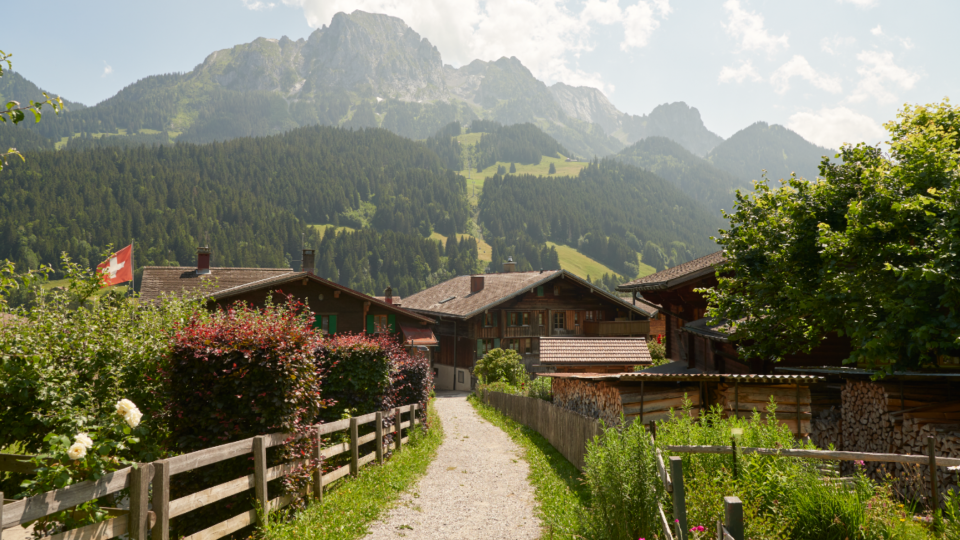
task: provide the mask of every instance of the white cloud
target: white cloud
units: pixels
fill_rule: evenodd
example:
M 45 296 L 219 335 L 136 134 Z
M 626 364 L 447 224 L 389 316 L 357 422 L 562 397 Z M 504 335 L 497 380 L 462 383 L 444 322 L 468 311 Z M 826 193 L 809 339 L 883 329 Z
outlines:
M 643 47 L 647 45 L 650 37 L 659 26 L 659 22 L 655 17 L 653 8 L 646 2 L 642 1 L 624 10 L 623 22 L 625 35 L 624 39 L 620 46 L 621 50 L 626 51 L 634 47 Z
M 902 89 L 907 90 L 911 89 L 921 77 L 918 73 L 895 65 L 892 52 L 864 51 L 856 55 L 861 64 L 856 71 L 861 77 L 860 81 L 854 92 L 848 99 L 852 102 L 861 102 L 873 97 L 879 103 L 891 103 L 897 100 L 896 95 L 887 89 L 886 83 L 892 83 Z
M 904 49 L 908 50 L 913 49 L 914 45 L 913 40 L 908 37 L 906 38 L 898 38 L 901 44 L 904 48 Z
M 729 15 L 729 21 L 723 24 L 727 33 L 739 40 L 741 50 L 764 50 L 771 54 L 781 47 L 789 48 L 788 38 L 785 34 L 778 36 L 771 35 L 764 27 L 763 16 L 755 12 L 748 12 L 741 7 L 739 0 L 729 0 L 723 4 Z
M 870 31 L 872 35 L 877 36 L 883 36 L 884 34 L 882 30 L 881 25 L 878 24 L 876 27 L 871 29 Z
M 584 22 L 588 24 L 593 21 L 607 25 L 620 21 L 622 12 L 618 4 L 618 0 L 588 0 L 585 5 L 581 13 L 581 17 Z
M 580 13 L 569 10 L 564 0 L 486 0 L 481 4 L 480 0 L 424 0 L 417 2 L 406 0 L 282 0 L 285 4 L 302 8 L 308 24 L 313 27 L 329 24 L 336 13 L 360 10 L 372 13 L 382 13 L 398 17 L 441 50 L 445 64 L 462 65 L 475 59 L 495 60 L 503 56 L 515 56 L 538 77 L 548 82 L 561 81 L 573 85 L 589 85 L 605 91 L 613 90 L 598 74 L 581 70 L 571 63 L 581 52 L 592 50 L 590 22 L 605 24 L 623 23 L 626 36 L 620 48 L 642 47 L 647 44 L 653 31 L 659 26 L 659 20 L 671 13 L 669 0 L 642 0 L 624 9 L 620 8 L 618 0 L 588 0 Z
M 104 66 L 103 71 L 101 77 L 106 77 L 111 74 L 112 74 L 113 70 L 112 66 L 111 66 L 104 61 Z
M 734 68 L 726 66 L 723 67 L 719 75 L 719 83 L 725 83 L 734 81 L 741 84 L 744 80 L 749 80 L 755 82 L 762 79 L 750 61 L 744 61 L 738 68 Z
M 855 144 L 861 142 L 876 144 L 884 139 L 886 132 L 879 123 L 872 118 L 844 107 L 829 108 L 825 107 L 816 112 L 799 112 L 792 115 L 789 119 L 787 126 L 808 140 L 816 144 L 830 148 L 837 149 L 844 143 Z
M 842 4 L 844 2 L 853 4 L 861 8 L 869 8 L 874 6 L 877 4 L 877 0 L 839 0 Z
M 771 74 L 770 81 L 778 95 L 785 93 L 789 88 L 791 79 L 795 77 L 801 77 L 817 88 L 832 93 L 838 93 L 842 91 L 842 86 L 839 78 L 829 76 L 815 70 L 803 56 L 796 55 Z
M 847 37 L 835 36 L 832 38 L 822 38 L 820 42 L 821 48 L 822 51 L 832 55 L 837 54 L 837 49 L 854 44 L 856 40 L 852 37 Z
M 250 10 L 256 11 L 260 11 L 274 8 L 277 4 L 273 2 L 265 2 L 258 0 L 242 0 L 243 5 Z

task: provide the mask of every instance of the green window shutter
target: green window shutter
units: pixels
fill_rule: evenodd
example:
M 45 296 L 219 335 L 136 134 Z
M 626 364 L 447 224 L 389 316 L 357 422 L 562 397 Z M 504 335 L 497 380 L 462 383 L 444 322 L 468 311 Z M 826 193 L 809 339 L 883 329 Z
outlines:
M 498 312 L 495 311 L 493 315 L 493 325 L 494 327 L 498 327 L 499 326 L 498 321 Z
M 329 334 L 333 335 L 334 334 L 336 333 L 337 327 L 337 315 L 330 315 L 329 318 Z
M 501 341 L 500 338 L 495 338 L 494 341 L 494 348 L 500 348 Z
M 396 316 L 395 314 L 388 314 L 388 323 L 391 333 L 397 333 Z
M 315 313 L 315 319 L 313 324 L 312 327 L 314 330 L 320 330 L 322 327 L 322 315 L 316 315 Z
M 477 341 L 476 358 L 480 359 L 483 355 L 484 345 L 484 340 L 482 339 L 478 339 Z
M 368 313 L 366 320 L 366 332 L 371 335 L 374 334 L 375 328 L 374 315 Z
M 536 295 L 539 297 L 543 297 L 544 295 L 544 287 L 542 286 L 538 286 L 536 290 Z

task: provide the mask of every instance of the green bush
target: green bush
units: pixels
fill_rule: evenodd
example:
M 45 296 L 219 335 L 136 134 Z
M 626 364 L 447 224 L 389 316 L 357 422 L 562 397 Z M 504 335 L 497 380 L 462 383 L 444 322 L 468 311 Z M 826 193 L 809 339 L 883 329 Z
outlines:
M 605 429 L 601 436 L 588 443 L 584 478 L 591 494 L 590 523 L 590 532 L 587 537 L 599 540 L 633 540 L 637 538 L 653 538 L 662 532 L 656 503 L 665 497 L 665 491 L 658 475 L 653 442 L 646 428 L 638 422 L 632 422 L 625 428 L 614 427 Z
M 523 365 L 521 356 L 515 350 L 495 348 L 486 353 L 475 365 L 474 372 L 481 384 L 485 384 L 497 382 L 505 382 L 515 387 L 519 387 L 528 381 L 528 375 Z
M 544 400 L 550 402 L 553 400 L 552 389 L 552 378 L 540 376 L 533 379 L 527 386 L 527 396 Z
M 326 375 L 322 396 L 327 401 L 319 416 L 325 422 L 337 421 L 346 415 L 356 416 L 389 409 L 401 403 L 395 403 L 395 390 L 392 384 L 391 374 L 394 367 L 393 357 L 406 354 L 392 337 L 342 333 L 330 337 L 320 344 L 315 352 L 317 365 L 325 371 Z

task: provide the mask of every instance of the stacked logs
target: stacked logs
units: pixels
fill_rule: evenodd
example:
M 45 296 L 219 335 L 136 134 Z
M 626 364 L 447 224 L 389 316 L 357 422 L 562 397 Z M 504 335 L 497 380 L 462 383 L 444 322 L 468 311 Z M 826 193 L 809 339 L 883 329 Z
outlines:
M 584 380 L 558 377 L 554 377 L 552 384 L 554 405 L 588 417 L 601 419 L 608 425 L 614 425 L 618 423 L 623 410 L 621 404 L 619 391 L 615 385 L 605 381 Z
M 765 418 L 770 418 L 768 407 L 772 398 L 776 403 L 775 417 L 795 434 L 805 435 L 811 433 L 811 394 L 809 386 L 799 386 L 788 384 L 723 384 L 718 386 L 718 400 L 728 416 L 751 416 L 755 410 Z M 799 408 L 800 423 L 798 431 L 798 409 Z
M 685 399 L 691 402 L 691 408 L 690 415 L 695 418 L 699 416 L 700 404 L 700 392 L 698 386 L 657 385 L 647 383 L 642 392 L 639 386 L 632 386 L 621 389 L 620 398 L 624 415 L 627 422 L 640 421 L 644 424 L 670 419 L 671 409 L 680 415 Z
M 821 410 L 814 418 L 811 424 L 811 440 L 818 448 L 825 449 L 833 448 L 838 450 L 842 448 L 842 425 L 841 412 L 838 407 L 832 406 L 828 408 Z

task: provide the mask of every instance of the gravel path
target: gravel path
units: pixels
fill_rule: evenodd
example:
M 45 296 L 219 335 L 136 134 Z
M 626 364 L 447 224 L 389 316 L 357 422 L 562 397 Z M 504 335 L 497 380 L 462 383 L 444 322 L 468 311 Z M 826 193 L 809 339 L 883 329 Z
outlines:
M 399 503 L 383 520 L 373 524 L 368 538 L 394 539 L 400 537 L 415 539 L 482 538 L 487 539 L 534 539 L 540 537 L 540 523 L 534 514 L 534 491 L 527 479 L 530 467 L 520 456 L 520 450 L 504 432 L 479 417 L 467 401 L 465 393 L 442 392 L 437 394 L 435 405 L 443 424 L 445 438 L 438 450 L 438 454 L 417 486 L 402 496 Z

